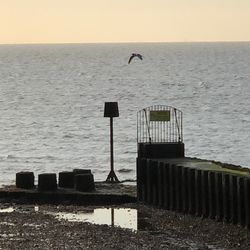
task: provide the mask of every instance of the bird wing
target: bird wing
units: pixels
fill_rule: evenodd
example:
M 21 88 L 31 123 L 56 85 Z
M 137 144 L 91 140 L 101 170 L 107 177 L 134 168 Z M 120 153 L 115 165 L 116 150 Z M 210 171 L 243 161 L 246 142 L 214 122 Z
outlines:
M 143 58 L 141 54 L 137 54 L 137 57 L 142 60 L 143 60 Z
M 132 54 L 129 59 L 128 63 L 129 65 L 132 59 L 133 59 L 135 55 Z

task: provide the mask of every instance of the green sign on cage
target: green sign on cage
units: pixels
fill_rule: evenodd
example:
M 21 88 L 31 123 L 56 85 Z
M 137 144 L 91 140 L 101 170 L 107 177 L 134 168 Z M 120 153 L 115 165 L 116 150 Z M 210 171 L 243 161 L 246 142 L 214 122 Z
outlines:
M 163 111 L 150 111 L 150 121 L 170 121 L 170 110 L 163 110 L 165 111 L 161 110 Z

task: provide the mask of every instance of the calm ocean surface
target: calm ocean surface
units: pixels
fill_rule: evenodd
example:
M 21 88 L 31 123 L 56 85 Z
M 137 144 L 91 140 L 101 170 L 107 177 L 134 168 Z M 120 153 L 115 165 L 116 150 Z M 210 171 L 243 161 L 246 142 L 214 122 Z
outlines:
M 34 171 L 36 176 L 40 173 L 66 171 L 75 168 L 91 168 L 96 180 L 104 180 L 109 172 L 109 119 L 103 117 L 104 101 L 119 101 L 120 118 L 114 118 L 115 168 L 119 180 L 135 179 L 135 162 L 137 150 L 136 137 L 136 113 L 142 108 L 157 104 L 173 106 L 183 111 L 184 133 L 184 140 L 187 156 L 218 160 L 224 162 L 250 167 L 250 43 L 171 43 L 167 44 L 112 44 L 58 45 L 0 45 L 0 160 L 0 185 L 14 183 L 16 171 Z M 127 62 L 131 52 L 141 53 L 144 57 L 144 61 L 134 60 L 129 66 Z

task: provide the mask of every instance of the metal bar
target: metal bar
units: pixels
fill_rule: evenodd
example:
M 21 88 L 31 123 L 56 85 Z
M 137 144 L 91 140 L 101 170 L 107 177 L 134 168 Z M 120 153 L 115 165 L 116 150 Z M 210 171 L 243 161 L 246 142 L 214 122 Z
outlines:
M 139 133 L 138 120 L 138 111 L 137 114 L 137 144 L 138 146 L 139 138 Z
M 157 140 L 159 143 L 159 122 L 157 122 Z M 158 108 L 159 110 L 159 105 Z
M 115 182 L 119 182 L 119 181 L 114 171 L 114 161 L 113 144 L 113 117 L 110 117 L 110 156 L 111 170 L 106 180 L 107 181 Z
M 146 109 L 144 109 L 146 121 L 146 127 L 147 125 L 149 139 L 149 143 L 151 143 L 151 140 L 150 129 L 147 117 L 147 113 Z
M 113 117 L 110 117 L 110 149 L 111 165 L 111 171 L 114 171 L 114 161 L 113 146 Z
M 176 110 L 174 107 L 174 112 L 175 116 L 176 124 L 178 136 L 178 140 L 180 143 L 180 130 L 177 117 Z M 177 138 L 176 137 L 176 139 L 177 139 Z

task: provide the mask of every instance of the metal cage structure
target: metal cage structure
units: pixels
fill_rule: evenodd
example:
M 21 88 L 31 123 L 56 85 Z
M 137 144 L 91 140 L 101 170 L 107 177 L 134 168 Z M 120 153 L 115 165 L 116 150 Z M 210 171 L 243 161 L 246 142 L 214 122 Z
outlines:
M 183 131 L 182 112 L 179 110 L 171 106 L 161 105 L 155 105 L 148 107 L 138 111 L 137 116 L 137 143 L 179 143 L 183 143 Z

